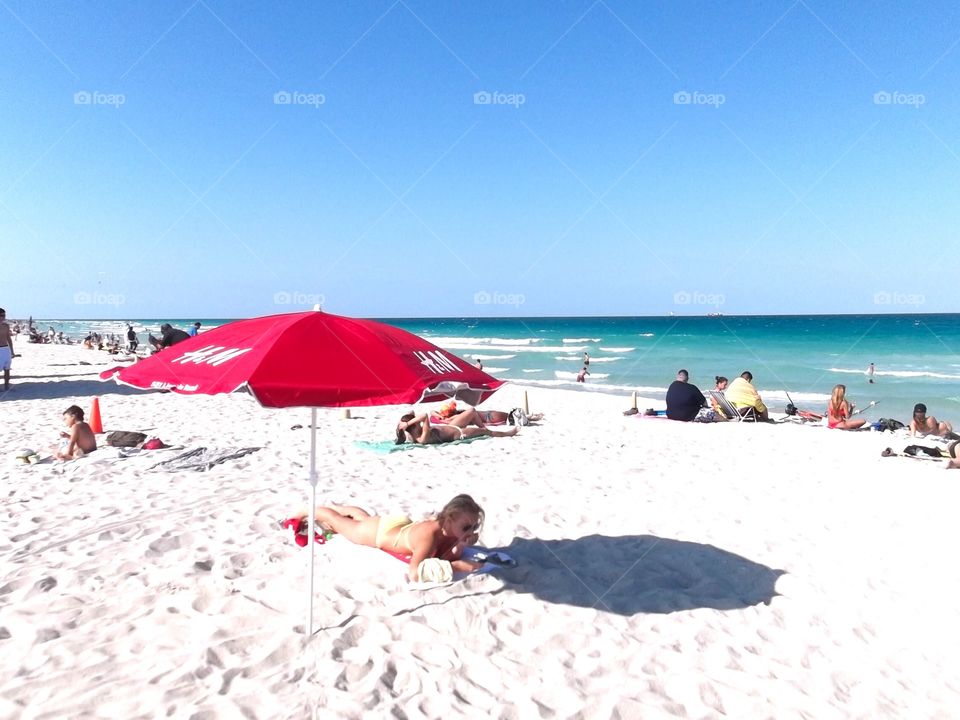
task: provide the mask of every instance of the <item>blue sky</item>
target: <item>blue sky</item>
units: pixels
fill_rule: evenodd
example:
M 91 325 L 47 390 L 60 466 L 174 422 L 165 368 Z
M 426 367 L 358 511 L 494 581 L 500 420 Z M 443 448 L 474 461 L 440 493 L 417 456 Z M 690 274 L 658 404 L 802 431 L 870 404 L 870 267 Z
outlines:
M 468 3 L 394 2 L 266 4 L 212 0 L 77 5 L 3 0 L 0 7 L 0 242 L 4 258 L 0 302 L 12 317 L 240 317 L 300 309 L 319 299 L 330 312 L 375 317 L 736 313 L 955 312 L 960 165 L 960 5 L 933 1 L 914 8 L 891 2 L 834 3 L 812 0 L 741 3 L 678 2 L 655 5 L 609 0 Z

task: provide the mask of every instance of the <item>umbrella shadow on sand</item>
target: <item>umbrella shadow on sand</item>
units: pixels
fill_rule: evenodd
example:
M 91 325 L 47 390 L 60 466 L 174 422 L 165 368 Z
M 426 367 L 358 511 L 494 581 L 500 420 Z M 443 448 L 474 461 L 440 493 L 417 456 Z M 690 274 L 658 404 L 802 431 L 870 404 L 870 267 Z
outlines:
M 576 539 L 548 540 L 515 538 L 504 550 L 521 562 L 519 566 L 500 573 L 507 589 L 520 593 L 529 593 L 546 602 L 586 607 L 628 616 L 640 613 L 666 613 L 703 608 L 722 610 L 742 609 L 762 603 L 769 604 L 776 595 L 775 584 L 784 571 L 771 568 L 710 545 L 645 535 L 615 537 L 592 535 Z

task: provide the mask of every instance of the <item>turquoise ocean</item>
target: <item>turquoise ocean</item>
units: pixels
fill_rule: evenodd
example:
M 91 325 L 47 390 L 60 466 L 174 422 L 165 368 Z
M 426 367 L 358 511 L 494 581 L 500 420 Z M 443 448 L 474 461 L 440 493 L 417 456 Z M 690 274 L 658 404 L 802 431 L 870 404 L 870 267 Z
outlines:
M 712 389 L 715 375 L 733 378 L 744 370 L 752 371 L 755 385 L 771 409 L 782 410 L 789 396 L 802 409 L 823 411 L 833 385 L 843 383 L 859 408 L 877 400 L 878 405 L 863 414 L 869 419 L 892 417 L 908 422 L 914 403 L 926 402 L 929 414 L 960 424 L 960 314 L 883 315 L 598 317 L 381 319 L 424 337 L 471 362 L 480 359 L 486 371 L 499 378 L 535 385 L 622 394 L 627 398 L 631 391 L 660 400 L 679 368 L 689 369 L 692 381 L 703 390 Z M 51 326 L 76 339 L 90 332 L 125 334 L 127 321 L 46 319 L 34 321 L 41 331 Z M 230 321 L 211 318 L 151 318 L 130 320 L 143 341 L 165 321 L 185 329 L 198 319 L 206 330 Z M 585 351 L 590 355 L 590 374 L 583 385 L 575 382 Z M 875 384 L 868 384 L 865 371 L 871 361 L 876 365 Z

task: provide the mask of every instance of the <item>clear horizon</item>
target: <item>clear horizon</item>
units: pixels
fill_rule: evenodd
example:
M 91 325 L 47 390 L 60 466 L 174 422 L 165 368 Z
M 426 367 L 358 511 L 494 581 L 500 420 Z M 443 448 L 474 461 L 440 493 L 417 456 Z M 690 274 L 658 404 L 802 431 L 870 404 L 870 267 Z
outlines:
M 201 306 L 212 316 L 237 318 L 308 309 L 316 302 L 335 314 L 384 318 L 533 317 L 656 317 L 664 315 L 812 315 L 948 313 L 960 306 L 951 251 L 960 221 L 957 186 L 960 175 L 960 6 L 939 1 L 922 7 L 835 6 L 822 0 L 792 0 L 726 8 L 702 1 L 644 8 L 613 0 L 450 7 L 404 0 L 341 7 L 298 4 L 281 8 L 207 1 L 135 6 L 114 2 L 75 8 L 14 1 L 0 7 L 6 33 L 0 65 L 5 108 L 0 117 L 0 246 L 6 257 L 1 305 L 11 318 L 89 315 L 88 319 L 194 316 Z

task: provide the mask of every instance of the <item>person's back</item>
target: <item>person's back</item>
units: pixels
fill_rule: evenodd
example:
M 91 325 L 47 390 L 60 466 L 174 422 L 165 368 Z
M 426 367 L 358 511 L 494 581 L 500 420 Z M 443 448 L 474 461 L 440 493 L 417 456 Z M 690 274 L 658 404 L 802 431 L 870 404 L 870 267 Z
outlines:
M 666 415 L 669 419 L 688 422 L 693 420 L 705 403 L 705 398 L 699 388 L 687 381 L 688 374 L 684 371 L 680 371 L 676 380 L 669 386 L 666 396 Z
M 160 346 L 166 348 L 189 339 L 189 335 L 184 331 L 178 328 L 174 328 L 168 324 L 161 327 L 162 333 L 162 337 L 160 341 Z
M 736 377 L 728 385 L 724 395 L 735 407 L 753 407 L 759 396 L 753 385 L 743 377 Z

